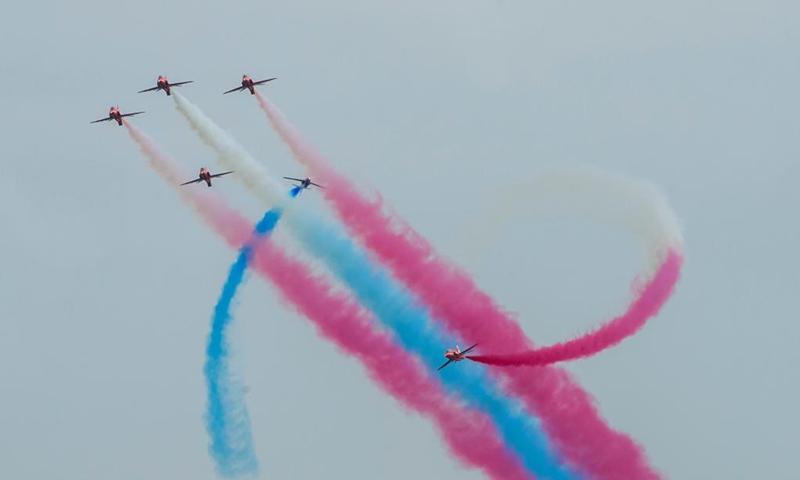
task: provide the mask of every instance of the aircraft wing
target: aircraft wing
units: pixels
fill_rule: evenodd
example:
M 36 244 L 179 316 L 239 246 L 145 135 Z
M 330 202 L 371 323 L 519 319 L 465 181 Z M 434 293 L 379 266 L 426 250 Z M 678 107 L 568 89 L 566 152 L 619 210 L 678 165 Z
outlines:
M 261 85 L 268 82 L 276 79 L 278 77 L 273 77 L 275 78 L 271 78 L 263 80 L 258 81 L 253 83 L 253 85 Z
M 179 186 L 182 186 L 190 184 L 197 183 L 203 181 L 203 179 L 201 178 L 199 178 L 197 179 L 183 183 Z
M 161 89 L 161 87 L 159 86 L 155 86 L 157 87 L 154 87 L 139 91 L 138 93 L 142 93 L 154 91 Z
M 299 179 L 291 177 L 284 177 L 282 178 L 286 179 L 302 182 L 303 180 L 304 179 Z
M 315 182 L 310 182 L 311 184 L 324 189 L 325 187 L 321 185 L 314 183 Z
M 211 175 L 210 178 L 214 178 L 229 174 L 234 172 L 232 171 L 227 171 L 229 172 L 225 172 Z
M 169 83 L 169 86 L 173 87 L 174 86 L 179 86 L 191 83 L 193 83 L 193 81 L 182 81 L 184 82 Z
M 463 355 L 467 353 L 477 346 L 478 345 L 477 343 L 473 345 L 465 350 L 461 352 L 461 355 Z
M 127 117 L 136 115 L 140 114 L 145 113 L 144 111 L 140 111 L 138 112 L 128 113 L 126 114 L 122 114 L 121 117 Z
M 105 118 L 97 120 L 90 122 L 90 124 L 92 124 L 100 122 L 109 121 L 114 119 L 111 117 L 107 117 L 109 118 Z
M 241 86 L 227 91 L 223 93 L 223 95 L 226 94 L 238 91 L 242 91 L 246 89 L 248 87 Z
M 453 363 L 453 359 L 449 359 L 446 363 L 439 367 L 437 370 L 438 371 L 449 365 L 452 361 Z

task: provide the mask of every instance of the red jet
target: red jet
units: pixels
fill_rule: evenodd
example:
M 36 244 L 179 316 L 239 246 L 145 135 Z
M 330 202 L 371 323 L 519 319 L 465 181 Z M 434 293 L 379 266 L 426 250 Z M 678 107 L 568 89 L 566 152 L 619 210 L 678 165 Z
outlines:
M 144 111 L 122 114 L 120 112 L 118 107 L 111 106 L 109 112 L 109 114 L 107 118 L 100 119 L 90 122 L 90 124 L 107 121 L 114 120 L 118 122 L 119 126 L 122 126 L 123 124 L 122 118 L 136 115 L 140 114 L 145 113 Z
M 157 82 L 157 86 L 137 92 L 142 93 L 161 90 L 164 90 L 169 97 L 171 94 L 171 87 L 181 86 L 189 83 L 193 83 L 193 81 L 188 81 L 172 83 L 168 81 L 167 77 L 162 75 L 158 77 Z
M 307 177 L 304 179 L 295 178 L 291 177 L 284 177 L 282 178 L 300 182 L 300 185 L 295 185 L 293 186 L 305 189 L 309 188 L 310 184 L 324 189 L 325 187 L 321 185 L 314 183 L 311 179 Z
M 197 183 L 204 181 L 207 183 L 208 187 L 212 187 L 211 178 L 220 177 L 234 172 L 231 171 L 215 174 L 212 175 L 204 166 L 200 171 L 199 176 L 197 179 L 183 183 L 179 186 L 182 186 L 190 184 Z
M 451 363 L 461 361 L 465 359 L 465 355 L 479 344 L 475 344 L 464 351 L 460 351 L 460 347 L 457 345 L 455 350 L 446 350 L 445 355 L 444 355 L 448 360 L 447 362 L 438 368 L 439 371 Z
M 241 87 L 237 87 L 223 93 L 224 94 L 233 93 L 231 92 L 249 90 L 252 96 L 255 93 L 254 86 L 261 85 L 268 82 L 276 79 L 277 77 L 267 79 L 254 82 L 248 75 L 243 75 L 241 83 Z

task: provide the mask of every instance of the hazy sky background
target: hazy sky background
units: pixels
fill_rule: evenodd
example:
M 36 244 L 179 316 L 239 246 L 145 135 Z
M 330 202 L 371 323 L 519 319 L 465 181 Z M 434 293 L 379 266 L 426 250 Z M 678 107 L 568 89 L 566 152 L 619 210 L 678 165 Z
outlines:
M 459 257 L 471 245 L 462 232 L 479 220 L 474 213 L 497 189 L 514 188 L 546 168 L 591 166 L 647 179 L 664 190 L 685 226 L 687 262 L 675 295 L 657 319 L 617 348 L 566 366 L 592 394 L 609 422 L 643 443 L 653 463 L 670 478 L 794 479 L 796 446 L 800 328 L 795 307 L 799 286 L 798 176 L 800 3 L 785 1 L 566 2 L 562 1 L 252 2 L 54 1 L 8 4 L 0 20 L 0 87 L 3 91 L 0 196 L 3 263 L 0 276 L 0 478 L 214 479 L 202 417 L 206 401 L 202 367 L 211 311 L 235 253 L 210 232 L 147 165 L 122 127 L 87 122 L 104 116 L 111 104 L 148 113 L 133 119 L 194 173 L 202 166 L 220 168 L 162 92 L 137 95 L 164 73 L 173 81 L 196 80 L 181 91 L 279 175 L 302 175 L 250 94 L 220 95 L 239 84 L 241 75 L 280 78 L 261 88 L 319 150 L 369 188 L 375 188 L 444 253 L 471 271 L 482 286 L 515 313 L 536 343 L 547 343 L 566 338 L 624 309 L 630 281 L 642 265 L 627 233 L 585 222 L 537 221 L 521 212 L 517 223 L 497 233 L 493 247 L 479 256 Z M 369 382 L 362 368 L 316 336 L 309 322 L 286 309 L 266 283 L 254 276 L 242 291 L 239 313 L 253 430 L 264 479 L 483 478 L 463 470 L 445 451 L 429 422 L 405 410 Z M 255 221 L 265 210 L 228 176 L 214 186 Z M 306 192 L 301 201 L 321 205 L 320 194 Z

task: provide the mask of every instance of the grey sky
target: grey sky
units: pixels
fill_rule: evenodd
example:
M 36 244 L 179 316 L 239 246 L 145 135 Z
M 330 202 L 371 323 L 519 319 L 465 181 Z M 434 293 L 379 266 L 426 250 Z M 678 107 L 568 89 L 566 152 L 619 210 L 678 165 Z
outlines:
M 654 5 L 627 0 L 587 5 L 575 2 L 462 1 L 428 2 L 141 2 L 13 3 L 0 18 L 0 87 L 3 91 L 0 200 L 4 233 L 2 237 L 0 368 L 0 478 L 214 479 L 201 416 L 206 405 L 201 363 L 211 310 L 234 254 L 209 232 L 147 166 L 122 128 L 88 124 L 117 102 L 123 110 L 147 110 L 134 120 L 191 170 L 216 166 L 211 152 L 196 139 L 164 94 L 135 94 L 162 75 L 196 82 L 181 91 L 279 175 L 302 175 L 249 95 L 221 95 L 245 74 L 279 79 L 262 88 L 304 134 L 339 167 L 380 192 L 444 253 L 470 269 L 482 285 L 515 313 L 537 343 L 560 340 L 622 310 L 638 262 L 633 241 L 625 233 L 579 222 L 536 222 L 530 217 L 499 233 L 493 248 L 480 257 L 457 257 L 469 240 L 460 235 L 483 199 L 544 169 L 588 165 L 638 176 L 662 187 L 685 226 L 687 263 L 676 293 L 661 315 L 638 335 L 599 356 L 566 366 L 595 397 L 609 421 L 644 444 L 653 463 L 671 478 L 790 478 L 798 419 L 796 295 L 798 291 L 798 111 L 800 6 L 795 2 L 675 1 Z M 318 338 L 308 322 L 285 309 L 265 283 L 254 277 L 242 291 L 239 313 L 253 427 L 264 478 L 431 478 L 462 472 L 444 450 L 429 423 L 405 411 L 368 381 L 361 367 Z M 215 187 L 255 220 L 264 209 L 234 182 L 216 182 Z

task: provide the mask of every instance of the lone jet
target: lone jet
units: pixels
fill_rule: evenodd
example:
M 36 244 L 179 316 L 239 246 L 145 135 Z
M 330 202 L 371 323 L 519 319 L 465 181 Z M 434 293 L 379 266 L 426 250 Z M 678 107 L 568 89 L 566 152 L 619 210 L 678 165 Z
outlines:
M 447 349 L 444 356 L 449 359 L 447 362 L 438 368 L 439 371 L 453 362 L 457 362 L 461 361 L 465 359 L 465 354 L 472 350 L 472 349 L 479 344 L 475 344 L 462 352 L 457 344 L 455 351 L 453 350 Z

